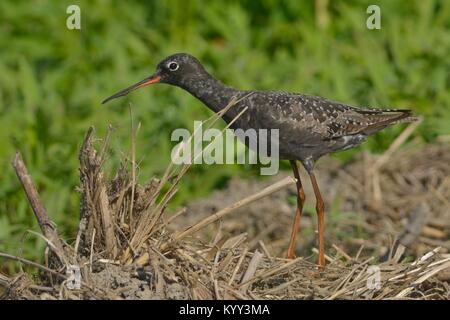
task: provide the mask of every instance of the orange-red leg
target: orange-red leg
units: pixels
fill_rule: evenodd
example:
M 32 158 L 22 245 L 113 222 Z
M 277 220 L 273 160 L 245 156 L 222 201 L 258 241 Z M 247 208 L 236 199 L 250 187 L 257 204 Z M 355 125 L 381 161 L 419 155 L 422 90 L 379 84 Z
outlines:
M 309 173 L 314 192 L 316 199 L 316 210 L 318 218 L 318 226 L 319 246 L 319 252 L 318 263 L 321 267 L 325 266 L 324 245 L 324 203 L 314 174 L 311 170 Z
M 297 194 L 297 205 L 296 212 L 292 228 L 289 245 L 287 255 L 287 259 L 295 259 L 295 251 L 296 245 L 295 247 L 296 238 L 300 228 L 300 223 L 305 196 L 304 190 L 301 182 L 298 168 L 296 160 L 289 160 L 296 180 Z

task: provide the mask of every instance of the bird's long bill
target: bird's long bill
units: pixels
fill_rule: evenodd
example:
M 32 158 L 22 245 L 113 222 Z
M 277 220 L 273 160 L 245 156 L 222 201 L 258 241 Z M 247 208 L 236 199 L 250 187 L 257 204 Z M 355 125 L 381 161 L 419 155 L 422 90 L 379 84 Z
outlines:
M 102 101 L 102 105 L 103 104 L 111 100 L 119 97 L 124 96 L 133 91 L 142 87 L 155 83 L 159 82 L 161 80 L 160 76 L 156 75 L 153 75 L 149 77 L 115 94 L 109 97 Z

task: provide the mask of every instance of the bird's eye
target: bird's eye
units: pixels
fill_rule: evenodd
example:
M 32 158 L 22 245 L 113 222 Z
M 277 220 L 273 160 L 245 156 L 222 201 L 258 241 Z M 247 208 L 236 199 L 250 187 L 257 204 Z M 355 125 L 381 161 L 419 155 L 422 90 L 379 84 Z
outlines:
M 176 71 L 179 67 L 178 63 L 174 62 L 170 62 L 168 65 L 169 70 L 172 71 Z

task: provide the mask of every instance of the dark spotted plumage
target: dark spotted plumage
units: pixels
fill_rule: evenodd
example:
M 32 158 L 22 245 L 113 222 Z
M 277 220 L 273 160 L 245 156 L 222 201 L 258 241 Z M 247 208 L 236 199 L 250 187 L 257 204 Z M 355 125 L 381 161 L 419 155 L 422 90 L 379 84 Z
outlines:
M 289 160 L 296 178 L 298 194 L 297 203 L 297 211 L 291 235 L 291 239 L 288 251 L 288 258 L 295 257 L 295 238 L 300 225 L 300 220 L 304 199 L 304 193 L 299 174 L 296 160 L 300 160 L 310 175 L 311 181 L 316 198 L 316 208 L 318 216 L 319 242 L 319 265 L 325 265 L 323 232 L 324 220 L 324 205 L 315 176 L 313 172 L 314 162 L 323 155 L 357 146 L 366 140 L 368 136 L 377 132 L 392 124 L 400 122 L 409 122 L 415 120 L 409 110 L 366 109 L 354 107 L 322 98 L 300 94 L 275 91 L 252 91 L 236 89 L 226 86 L 209 74 L 197 59 L 187 54 L 176 54 L 166 58 L 158 64 L 155 74 L 105 100 L 104 102 L 125 95 L 134 90 L 149 84 L 158 82 L 170 84 L 184 89 L 200 100 L 212 110 L 217 112 L 224 108 L 233 97 L 244 98 L 226 112 L 223 117 L 226 122 L 230 122 L 242 111 L 247 108 L 232 126 L 233 129 L 279 129 L 279 155 L 281 159 Z
M 229 121 L 245 107 L 249 108 L 236 122 L 235 127 L 246 129 L 252 128 L 257 129 L 280 129 L 280 159 L 299 160 L 309 169 L 314 161 L 325 154 L 354 147 L 365 141 L 367 137 L 391 124 L 401 121 L 409 121 L 413 119 L 409 110 L 397 110 L 363 109 L 354 107 L 331 101 L 318 97 L 292 93 L 278 92 L 262 92 L 254 91 L 252 95 L 238 103 L 235 109 L 228 114 L 225 121 Z M 232 90 L 228 94 L 241 96 L 248 95 L 248 91 Z

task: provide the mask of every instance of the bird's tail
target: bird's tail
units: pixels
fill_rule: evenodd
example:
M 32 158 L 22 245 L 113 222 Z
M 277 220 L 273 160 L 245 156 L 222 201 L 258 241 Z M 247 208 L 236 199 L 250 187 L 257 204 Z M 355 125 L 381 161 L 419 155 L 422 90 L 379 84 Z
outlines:
M 371 124 L 364 129 L 364 133 L 368 135 L 372 134 L 381 130 L 390 125 L 401 123 L 409 123 L 414 122 L 420 120 L 420 118 L 413 115 L 411 110 L 401 109 L 390 109 L 386 110 L 379 110 L 375 111 L 371 110 L 361 110 L 361 113 L 365 114 Z

